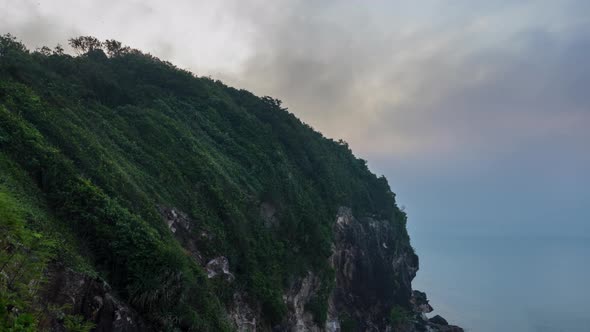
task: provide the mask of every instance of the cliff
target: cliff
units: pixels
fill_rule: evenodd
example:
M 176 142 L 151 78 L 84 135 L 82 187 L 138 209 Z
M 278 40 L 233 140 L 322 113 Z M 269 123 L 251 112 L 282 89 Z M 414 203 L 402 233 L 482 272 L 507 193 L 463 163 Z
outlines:
M 461 331 L 438 316 L 428 319 L 424 314 L 432 311 L 424 294 L 410 288 L 418 267 L 418 259 L 409 243 L 405 213 L 400 210 L 385 178 L 372 175 L 363 159 L 355 158 L 345 142 L 328 139 L 300 121 L 274 98 L 260 97 L 207 78 L 199 78 L 164 61 L 112 41 L 102 43 L 89 36 L 71 41 L 80 56 L 65 55 L 61 48 L 30 51 L 9 35 L 0 38 L 0 324 L 2 329 L 73 331 L 225 331 Z

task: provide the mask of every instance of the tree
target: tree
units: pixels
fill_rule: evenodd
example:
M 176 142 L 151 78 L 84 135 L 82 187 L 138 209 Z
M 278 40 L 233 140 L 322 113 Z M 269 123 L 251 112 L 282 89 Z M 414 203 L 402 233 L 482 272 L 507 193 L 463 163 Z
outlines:
M 62 44 L 57 44 L 53 51 L 53 54 L 56 55 L 63 55 L 64 53 L 64 48 L 60 45 Z
M 36 49 L 36 53 L 40 54 L 44 56 L 50 56 L 52 53 L 50 48 L 46 46 L 43 46 L 43 47 Z
M 97 38 L 90 36 L 79 36 L 81 37 L 73 38 L 69 39 L 70 46 L 74 48 L 79 54 L 85 54 L 91 51 L 98 50 L 102 50 L 102 44 Z
M 282 101 L 269 96 L 264 96 L 263 98 L 262 96 L 262 101 L 278 109 L 281 109 Z
M 2 56 L 6 54 L 9 50 L 15 50 L 21 52 L 27 52 L 27 50 L 25 46 L 16 39 L 16 37 L 15 37 L 10 34 L 6 34 L 1 36 L 0 37 L 0 56 Z
M 114 40 L 105 40 L 102 44 L 105 49 L 106 47 L 107 54 L 111 57 L 117 56 L 128 53 L 131 49 L 127 46 L 123 47 L 121 42 Z

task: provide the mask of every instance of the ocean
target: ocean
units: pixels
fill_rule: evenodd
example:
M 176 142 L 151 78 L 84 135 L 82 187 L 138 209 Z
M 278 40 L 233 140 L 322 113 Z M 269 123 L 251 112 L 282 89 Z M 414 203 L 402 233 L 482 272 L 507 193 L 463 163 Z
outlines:
M 560 237 L 546 236 L 532 237 L 510 236 L 454 236 L 430 233 L 410 233 L 412 244 L 420 258 L 420 269 L 413 283 L 413 288 L 426 292 L 435 311 L 428 316 L 439 314 L 447 319 L 449 323 L 461 326 L 467 331 L 484 332 L 512 331 L 517 332 L 590 332 L 590 237 Z

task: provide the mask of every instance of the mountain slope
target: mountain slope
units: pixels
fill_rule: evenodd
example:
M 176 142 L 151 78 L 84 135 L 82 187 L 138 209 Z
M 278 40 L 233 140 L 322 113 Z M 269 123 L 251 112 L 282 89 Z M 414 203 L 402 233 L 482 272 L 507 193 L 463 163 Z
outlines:
M 405 227 L 406 215 L 398 209 L 386 180 L 370 173 L 364 160 L 356 159 L 345 143 L 328 140 L 281 107 L 279 100 L 258 97 L 207 78 L 199 78 L 154 57 L 109 41 L 102 44 L 89 36 L 71 41 L 82 55 L 73 57 L 58 49 L 30 52 L 10 35 L 0 39 L 0 195 L 3 235 L 0 262 L 5 265 L 1 303 L 5 324 L 80 331 L 95 326 L 97 330 L 231 330 L 236 328 L 321 329 L 336 325 L 344 329 L 383 329 L 391 325 L 410 331 L 411 281 L 418 266 Z M 390 317 L 399 312 L 404 313 L 398 321 Z M 24 290 L 32 284 L 39 285 L 32 291 Z

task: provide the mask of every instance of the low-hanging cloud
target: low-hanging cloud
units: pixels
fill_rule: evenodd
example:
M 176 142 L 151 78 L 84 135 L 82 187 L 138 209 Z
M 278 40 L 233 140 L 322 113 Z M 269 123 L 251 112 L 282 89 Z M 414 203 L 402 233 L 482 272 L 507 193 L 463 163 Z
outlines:
M 374 7 L 331 2 L 319 5 L 299 1 L 297 6 L 285 6 L 284 11 L 267 19 L 256 19 L 258 51 L 245 61 L 238 76 L 226 76 L 229 80 L 284 99 L 293 111 L 328 135 L 346 139 L 362 153 L 373 155 L 394 154 L 421 154 L 436 151 L 460 150 L 478 144 L 483 147 L 510 139 L 515 141 L 573 130 L 580 133 L 580 124 L 588 121 L 585 87 L 590 79 L 587 62 L 582 60 L 588 53 L 586 33 L 590 30 L 588 25 L 577 22 L 570 27 L 566 21 L 560 21 L 562 14 L 551 15 L 551 11 L 562 12 L 568 4 L 573 11 L 575 3 L 555 5 L 545 2 L 546 8 L 538 9 L 534 2 L 493 6 L 483 13 L 474 13 L 465 3 L 454 12 L 456 22 L 439 21 L 436 15 L 420 13 L 420 5 L 409 6 L 380 3 Z M 447 2 L 431 1 L 429 5 L 443 13 L 448 9 Z M 404 25 L 404 15 L 413 15 L 415 23 Z

